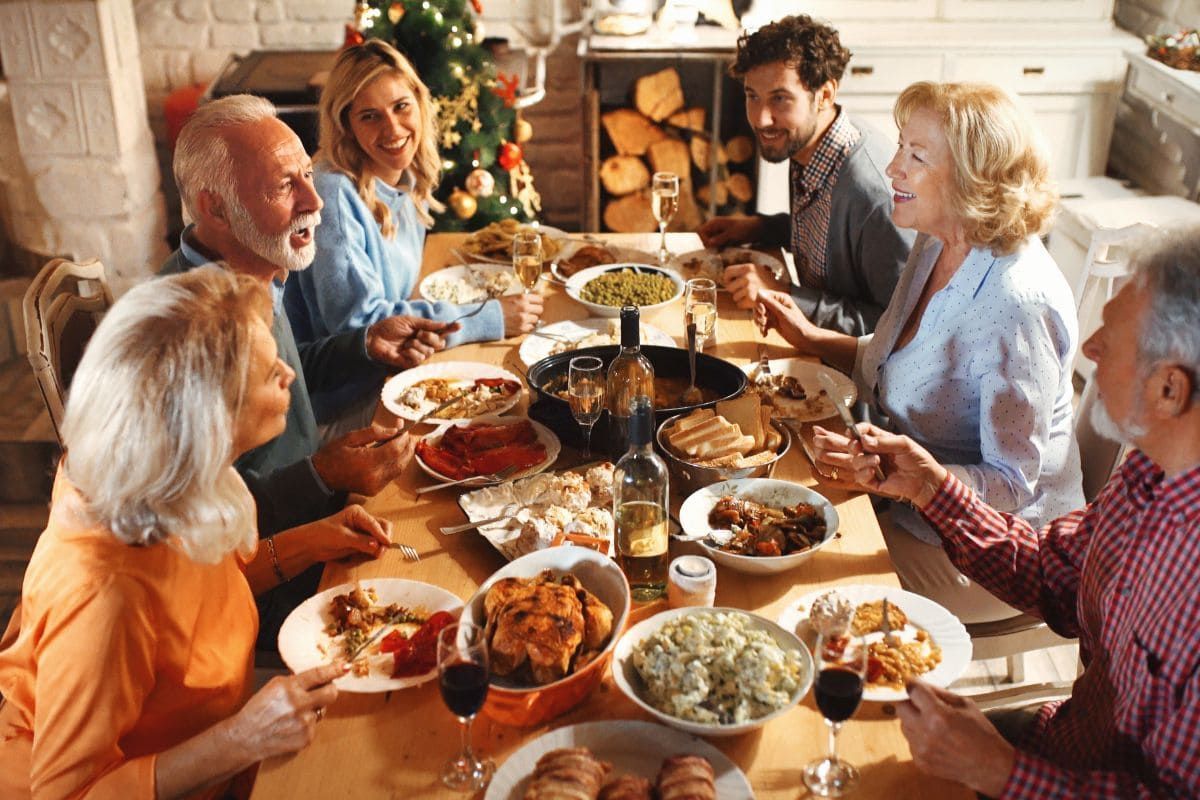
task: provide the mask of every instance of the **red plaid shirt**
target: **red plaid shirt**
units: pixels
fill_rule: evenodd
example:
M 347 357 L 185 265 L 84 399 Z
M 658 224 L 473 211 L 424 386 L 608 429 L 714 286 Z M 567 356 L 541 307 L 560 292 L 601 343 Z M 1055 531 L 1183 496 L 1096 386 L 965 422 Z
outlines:
M 827 242 L 832 206 L 832 189 L 845 158 L 861 138 L 861 134 L 840 108 L 834 121 L 822 137 L 808 165 L 803 165 L 790 159 L 791 199 L 791 251 L 796 261 L 800 283 L 807 287 L 820 290 L 825 288 Z
M 1093 504 L 1035 530 L 1022 520 L 989 508 L 952 474 L 924 513 L 943 537 L 947 554 L 958 568 L 1010 604 L 1042 618 L 1059 634 L 1078 638 L 1085 671 L 1076 681 L 1070 699 L 1044 706 L 1018 752 L 1002 798 L 1087 797 L 1200 797 L 1200 466 L 1170 480 L 1147 456 L 1135 451 Z

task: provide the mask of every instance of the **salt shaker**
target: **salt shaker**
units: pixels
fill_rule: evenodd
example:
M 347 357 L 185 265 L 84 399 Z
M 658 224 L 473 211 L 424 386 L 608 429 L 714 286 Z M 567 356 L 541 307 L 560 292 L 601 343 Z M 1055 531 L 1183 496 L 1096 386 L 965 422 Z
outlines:
M 710 607 L 714 606 L 716 585 L 716 570 L 712 561 L 702 556 L 688 555 L 675 558 L 670 564 L 668 572 L 668 605 L 672 608 L 699 606 Z

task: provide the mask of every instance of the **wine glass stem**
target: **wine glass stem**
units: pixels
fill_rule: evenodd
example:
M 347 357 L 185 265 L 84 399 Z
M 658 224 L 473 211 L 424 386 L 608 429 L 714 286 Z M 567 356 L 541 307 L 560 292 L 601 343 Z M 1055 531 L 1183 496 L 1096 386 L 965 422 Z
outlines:
M 475 760 L 474 755 L 471 749 L 471 731 L 474 715 L 467 717 L 460 717 L 462 746 L 461 747 L 461 758 L 466 761 L 471 762 Z
M 831 761 L 837 761 L 837 736 L 843 723 L 826 720 L 829 731 L 829 735 L 828 756 Z
M 667 250 L 665 244 L 665 234 L 667 225 L 664 221 L 659 223 L 660 233 L 659 264 L 661 266 L 665 265 L 667 258 Z
M 584 424 L 585 435 L 585 447 L 584 460 L 587 461 L 591 459 L 591 448 L 590 441 L 592 432 L 593 424 Z

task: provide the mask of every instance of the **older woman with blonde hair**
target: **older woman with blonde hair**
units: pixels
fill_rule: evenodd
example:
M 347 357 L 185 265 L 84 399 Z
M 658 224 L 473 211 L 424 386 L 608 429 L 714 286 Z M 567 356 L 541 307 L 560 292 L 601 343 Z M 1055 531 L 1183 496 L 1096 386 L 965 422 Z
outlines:
M 315 723 L 338 694 L 330 681 L 344 673 L 338 664 L 271 681 L 248 700 L 258 619 L 253 594 L 275 585 L 278 560 L 258 545 L 253 498 L 232 464 L 238 455 L 278 435 L 284 429 L 293 372 L 279 359 L 270 329 L 271 301 L 262 283 L 215 266 L 137 286 L 116 303 L 96 331 L 72 380 L 63 429 L 66 451 L 55 482 L 51 512 L 24 577 L 17 635 L 0 655 L 0 797 L 222 797 L 233 777 L 260 760 L 300 749 L 311 740 Z M 338 535 L 316 523 L 278 535 L 306 538 Z
M 893 221 L 919 233 L 894 295 L 873 335 L 855 338 L 814 327 L 784 293 L 765 293 L 756 312 L 761 325 L 775 326 L 797 349 L 853 374 L 861 395 L 889 428 L 914 438 L 994 508 L 1015 513 L 1037 526 L 1083 504 L 1078 448 L 1073 435 L 1071 365 L 1079 334 L 1071 291 L 1038 237 L 1048 229 L 1057 202 L 1043 145 L 1012 97 L 993 85 L 919 82 L 907 88 L 898 99 L 894 111 L 900 134 L 898 150 L 887 170 L 894 192 Z M 966 622 L 994 621 L 1018 613 L 957 572 L 941 550 L 938 538 L 920 516 L 906 507 L 894 506 L 891 520 L 902 530 L 885 530 L 889 550 L 904 585 L 945 605 Z M 846 469 L 857 446 L 843 435 L 818 429 L 814 440 L 821 461 L 833 470 Z
M 425 231 L 433 223 L 428 208 L 440 208 L 433 196 L 440 174 L 435 113 L 429 91 L 408 60 L 387 43 L 373 39 L 341 51 L 322 91 L 320 106 L 320 141 L 314 183 L 324 203 L 321 223 L 316 230 L 316 256 L 310 268 L 289 280 L 286 295 L 288 313 L 298 338 L 303 341 L 334 334 L 400 313 L 443 321 L 458 318 L 464 310 L 451 303 L 410 300 L 420 270 Z M 450 344 L 497 339 L 530 331 L 542 312 L 542 297 L 533 293 L 491 299 L 479 314 L 463 321 L 461 332 L 450 335 Z

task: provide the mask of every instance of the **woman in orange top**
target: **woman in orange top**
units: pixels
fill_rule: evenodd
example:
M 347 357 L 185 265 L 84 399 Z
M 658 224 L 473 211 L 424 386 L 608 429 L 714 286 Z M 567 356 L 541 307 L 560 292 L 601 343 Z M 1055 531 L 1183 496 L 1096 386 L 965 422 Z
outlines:
M 231 464 L 237 455 L 277 436 L 284 428 L 293 372 L 278 358 L 270 331 L 271 305 L 266 289 L 251 279 L 212 266 L 134 288 L 113 307 L 91 341 L 73 380 L 63 428 L 67 451 L 56 480 L 49 525 L 40 538 L 24 579 L 19 636 L 0 656 L 0 797 L 162 798 L 221 795 L 236 774 L 266 757 L 296 751 L 310 742 L 316 720 L 337 694 L 330 681 L 343 672 L 339 664 L 272 681 L 247 701 L 258 620 L 252 593 L 275 582 L 271 560 L 255 555 L 257 540 L 253 499 Z

